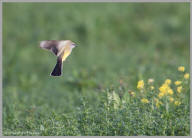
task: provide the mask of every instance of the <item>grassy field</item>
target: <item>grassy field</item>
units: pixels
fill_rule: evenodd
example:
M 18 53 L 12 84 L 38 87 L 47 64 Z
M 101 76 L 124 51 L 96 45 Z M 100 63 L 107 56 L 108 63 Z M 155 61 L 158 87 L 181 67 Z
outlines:
M 189 16 L 190 10 L 189 3 L 75 3 L 3 3 L 3 118 L 3 135 L 190 135 L 190 119 L 189 117 L 190 97 L 189 77 L 188 79 L 190 50 L 189 41 Z M 49 75 L 56 63 L 56 57 L 51 53 L 44 50 L 40 49 L 39 44 L 40 40 L 64 40 L 66 39 L 73 40 L 79 47 L 75 48 L 70 56 L 64 63 L 62 77 L 51 77 Z

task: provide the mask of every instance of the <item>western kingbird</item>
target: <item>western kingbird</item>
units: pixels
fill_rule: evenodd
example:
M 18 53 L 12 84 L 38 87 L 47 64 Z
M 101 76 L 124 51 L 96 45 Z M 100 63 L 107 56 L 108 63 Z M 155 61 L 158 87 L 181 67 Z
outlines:
M 62 70 L 62 64 L 64 60 L 65 62 L 65 59 L 69 56 L 72 51 L 73 48 L 76 47 L 75 43 L 70 40 L 58 40 L 60 41 L 54 40 L 44 40 L 46 41 L 41 41 L 40 43 L 40 47 L 44 49 L 46 49 L 54 53 L 57 57 L 57 62 L 51 74 L 49 75 L 54 76 L 61 76 Z

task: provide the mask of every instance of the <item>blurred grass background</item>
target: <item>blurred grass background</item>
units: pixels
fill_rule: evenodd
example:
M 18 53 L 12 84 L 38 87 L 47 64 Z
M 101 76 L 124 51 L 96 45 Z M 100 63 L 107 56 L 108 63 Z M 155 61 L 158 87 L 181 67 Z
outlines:
M 137 81 L 141 79 L 155 78 L 156 84 L 160 84 L 168 77 L 175 78 L 177 73 L 177 66 L 184 65 L 189 72 L 189 43 L 190 39 L 189 34 L 189 23 L 190 10 L 189 3 L 3 3 L 3 127 L 6 129 L 12 129 L 11 123 L 28 119 L 29 115 L 28 111 L 33 109 L 35 114 L 46 116 L 53 112 L 57 114 L 75 112 L 81 103 L 81 96 L 85 97 L 93 107 L 100 101 L 100 94 L 103 89 L 119 86 L 121 79 L 126 85 L 128 90 L 132 90 L 136 89 Z M 64 63 L 63 68 L 63 75 L 60 77 L 51 77 L 49 75 L 56 63 L 56 57 L 51 53 L 40 49 L 39 44 L 40 40 L 64 40 L 68 39 L 76 42 L 79 47 L 75 48 L 72 53 Z

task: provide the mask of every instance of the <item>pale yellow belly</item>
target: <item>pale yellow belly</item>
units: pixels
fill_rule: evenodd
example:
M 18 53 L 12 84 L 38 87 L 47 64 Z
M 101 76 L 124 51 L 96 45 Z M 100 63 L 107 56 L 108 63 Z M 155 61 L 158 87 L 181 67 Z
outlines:
M 71 51 L 70 49 L 66 49 L 64 52 L 62 59 L 62 61 L 66 61 L 64 60 L 70 55 Z

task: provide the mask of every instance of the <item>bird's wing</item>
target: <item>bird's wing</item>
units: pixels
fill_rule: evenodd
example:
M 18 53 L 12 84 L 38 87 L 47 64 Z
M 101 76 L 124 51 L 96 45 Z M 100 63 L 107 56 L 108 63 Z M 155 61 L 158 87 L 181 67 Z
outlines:
M 55 40 L 48 41 L 44 40 L 46 41 L 41 41 L 40 43 L 40 47 L 44 49 L 46 49 L 52 52 L 53 52 L 56 56 L 59 50 L 58 47 L 59 42 Z

